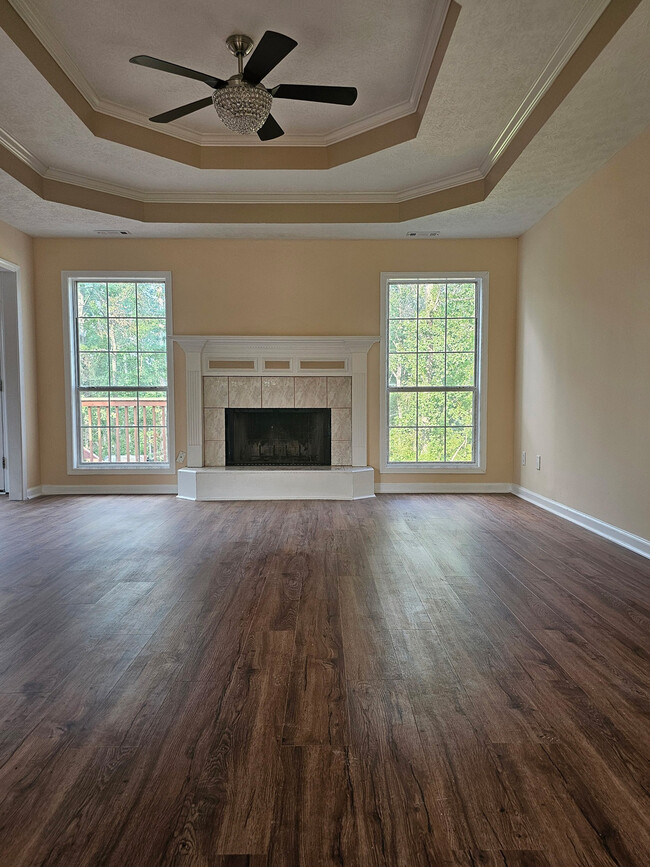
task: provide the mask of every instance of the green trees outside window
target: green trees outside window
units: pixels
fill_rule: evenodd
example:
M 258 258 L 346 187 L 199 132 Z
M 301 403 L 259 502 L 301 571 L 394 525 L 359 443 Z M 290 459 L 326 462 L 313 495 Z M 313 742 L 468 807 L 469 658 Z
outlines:
M 387 363 L 388 414 L 388 464 L 473 464 L 476 460 L 477 375 L 479 284 L 477 280 L 390 279 L 388 283 Z
M 80 281 L 75 282 L 76 373 L 81 464 L 168 464 L 168 395 L 166 287 L 164 281 Z

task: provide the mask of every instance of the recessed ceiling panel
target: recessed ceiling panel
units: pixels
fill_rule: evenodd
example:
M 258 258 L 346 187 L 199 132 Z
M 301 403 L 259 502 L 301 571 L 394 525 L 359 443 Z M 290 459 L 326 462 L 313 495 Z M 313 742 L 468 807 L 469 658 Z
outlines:
M 448 4 L 445 0 L 337 0 L 328 4 L 318 0 L 248 0 L 236 3 L 201 0 L 162 3 L 157 0 L 16 0 L 13 4 L 21 13 L 30 13 L 60 44 L 99 98 L 148 116 L 205 96 L 209 89 L 202 83 L 131 65 L 129 57 L 146 53 L 226 79 L 237 71 L 236 61 L 227 48 L 224 40 L 233 33 L 244 33 L 258 41 L 266 30 L 276 30 L 298 40 L 298 46 L 263 82 L 270 87 L 280 83 L 326 84 L 358 87 L 359 97 L 354 107 L 328 106 L 282 101 L 277 110 L 278 119 L 295 135 L 324 135 L 409 102 L 420 71 L 429 66 L 434 46 L 427 43 L 431 30 Z M 206 109 L 182 120 L 181 127 L 198 133 L 217 134 L 222 130 L 213 110 Z

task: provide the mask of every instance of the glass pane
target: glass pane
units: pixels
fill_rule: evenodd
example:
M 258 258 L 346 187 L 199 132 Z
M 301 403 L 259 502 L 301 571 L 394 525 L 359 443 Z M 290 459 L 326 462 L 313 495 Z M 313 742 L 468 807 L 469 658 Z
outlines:
M 140 451 L 138 447 L 139 443 L 138 429 L 134 427 L 119 427 L 117 428 L 111 428 L 111 450 L 112 460 L 118 463 L 133 462 L 141 462 Z
M 472 428 L 448 428 L 446 432 L 446 462 L 470 462 L 473 460 L 472 449 L 472 444 L 473 432 Z
M 135 351 L 137 348 L 137 336 L 136 319 L 109 319 L 109 329 L 110 349 L 113 351 Z
M 449 283 L 447 287 L 447 317 L 475 317 L 475 296 L 476 292 L 474 283 Z
M 416 354 L 389 354 L 388 369 L 389 386 L 404 387 L 416 386 Z
M 106 428 L 89 428 L 85 427 L 81 429 L 81 446 L 82 450 L 81 461 L 84 463 L 89 463 L 108 462 L 110 455 L 110 443 L 109 430 Z
M 151 462 L 167 462 L 168 458 L 167 453 L 167 433 L 166 428 L 156 427 L 140 431 L 140 442 L 144 461 Z
M 418 424 L 420 427 L 425 426 L 444 426 L 445 410 L 445 393 L 433 392 L 431 393 L 420 393 L 418 396 Z
M 445 321 L 442 319 L 420 319 L 418 322 L 418 347 L 420 352 L 444 352 L 445 346 Z
M 429 462 L 444 462 L 445 441 L 444 428 L 420 428 L 418 431 L 418 460 Z
M 417 347 L 417 320 L 389 320 L 389 352 L 415 352 Z
M 108 368 L 108 354 L 101 352 L 79 352 L 79 384 L 82 387 L 105 386 L 109 385 Z
M 474 386 L 474 353 L 448 353 L 446 357 L 446 386 Z
M 139 356 L 139 373 L 141 385 L 164 386 L 167 384 L 167 357 L 166 353 L 141 353 Z
M 89 393 L 85 392 L 81 392 L 79 396 L 79 422 L 80 426 L 96 427 L 104 426 L 108 426 L 108 393 L 95 392 Z
M 389 423 L 391 427 L 404 427 L 416 425 L 416 411 L 417 393 L 389 393 Z
M 389 318 L 416 318 L 417 314 L 417 283 L 391 283 L 389 286 Z
M 160 282 L 137 283 L 138 316 L 145 317 L 165 317 L 165 284 Z
M 110 396 L 110 420 L 111 426 L 120 427 L 133 426 L 137 425 L 138 405 L 138 400 L 137 393 L 130 391 L 128 392 L 112 392 Z
M 166 392 L 146 391 L 148 392 L 140 392 L 139 419 L 140 426 L 144 428 L 155 426 L 165 426 L 167 422 L 167 397 Z
M 445 282 L 440 283 L 431 283 L 421 284 L 419 288 L 418 308 L 419 316 L 423 318 L 439 318 L 445 316 Z
M 78 345 L 80 351 L 106 351 L 108 348 L 107 323 L 105 319 L 89 318 L 78 318 Z
M 473 393 L 469 392 L 447 393 L 446 416 L 446 426 L 473 426 Z
M 156 351 L 166 351 L 167 346 L 166 333 L 166 320 L 162 319 L 146 319 L 138 318 L 138 346 L 141 351 L 145 350 Z
M 107 294 L 106 283 L 88 282 L 77 282 L 77 316 L 98 317 L 107 316 Z
M 443 353 L 426 353 L 418 355 L 418 385 L 423 386 L 442 386 L 445 384 L 444 379 L 444 359 L 445 357 Z
M 475 347 L 474 337 L 475 333 L 475 319 L 458 319 L 447 319 L 447 352 L 473 352 Z
M 405 428 L 393 428 L 389 430 L 389 462 L 415 462 L 416 458 L 416 430 Z
M 138 376 L 137 353 L 131 352 L 110 352 L 110 384 L 113 386 L 138 386 Z
M 135 317 L 136 313 L 136 298 L 135 283 L 121 282 L 116 283 L 108 283 L 108 306 L 109 316 L 114 317 Z

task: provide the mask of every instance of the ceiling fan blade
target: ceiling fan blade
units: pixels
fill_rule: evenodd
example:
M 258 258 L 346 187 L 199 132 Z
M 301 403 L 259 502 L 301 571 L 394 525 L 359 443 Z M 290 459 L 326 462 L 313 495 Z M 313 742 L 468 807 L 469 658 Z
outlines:
M 199 110 L 212 104 L 212 97 L 206 97 L 201 99 L 184 105 L 152 117 L 149 120 L 156 123 L 167 123 Z
M 213 76 L 146 55 L 139 55 L 131 58 L 129 62 L 146 67 L 158 70 L 204 82 L 214 89 L 218 89 L 226 84 L 226 82 Z
M 265 141 L 274 139 L 284 135 L 284 131 L 270 114 L 266 121 L 257 133 L 260 140 Z
M 272 97 L 345 105 L 353 105 L 357 98 L 357 88 L 350 87 L 304 85 L 281 84 L 271 89 Z
M 266 31 L 251 55 L 243 71 L 243 79 L 250 84 L 257 84 L 299 44 L 289 37 L 274 31 Z

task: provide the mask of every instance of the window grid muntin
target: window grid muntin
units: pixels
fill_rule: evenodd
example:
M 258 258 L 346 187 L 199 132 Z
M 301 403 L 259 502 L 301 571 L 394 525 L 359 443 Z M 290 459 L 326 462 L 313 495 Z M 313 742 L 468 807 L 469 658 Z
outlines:
M 168 371 L 169 357 L 167 349 L 140 351 L 140 319 L 164 321 L 166 334 L 169 313 L 166 281 L 159 278 L 145 279 L 103 279 L 81 278 L 71 282 L 74 288 L 73 299 L 76 383 L 77 445 L 80 467 L 166 467 L 170 465 L 169 443 L 170 435 Z M 138 385 L 115 385 L 81 386 L 79 327 L 80 319 L 106 322 L 107 344 L 105 350 L 82 350 L 87 354 L 105 355 L 108 360 L 108 380 L 112 379 L 111 356 L 122 350 L 116 350 L 113 354 L 110 348 L 110 321 L 115 320 L 136 320 L 136 347 L 135 351 L 125 350 L 136 356 Z M 101 461 L 84 461 L 83 430 L 101 430 L 107 434 L 110 456 L 113 431 L 119 436 L 119 431 L 128 429 L 136 433 L 137 440 L 136 455 L 140 457 L 142 448 L 146 449 L 146 431 L 165 431 L 164 444 L 167 453 L 166 459 L 157 461 Z M 100 284 L 104 286 L 106 316 L 79 316 L 79 284 Z M 84 425 L 82 419 L 82 394 L 104 393 L 108 395 L 107 426 Z M 165 425 L 141 425 L 140 398 L 141 392 L 164 392 Z M 165 311 L 162 316 L 151 315 L 139 316 L 139 285 L 160 284 L 164 287 Z M 109 284 L 133 284 L 135 293 L 135 314 L 111 315 L 109 305 Z M 111 393 L 133 393 L 136 399 L 135 425 L 111 424 Z M 165 385 L 140 384 L 140 356 L 151 354 L 165 356 Z
M 413 279 L 396 278 L 387 280 L 387 297 L 386 302 L 387 320 L 387 350 L 385 358 L 388 401 L 387 424 L 384 434 L 387 438 L 387 462 L 388 466 L 450 466 L 469 467 L 478 464 L 478 411 L 479 351 L 479 318 L 480 302 L 479 293 L 480 281 L 475 278 L 423 278 Z M 421 386 L 417 384 L 419 379 L 419 358 L 421 354 L 419 350 L 420 331 L 419 324 L 421 319 L 429 321 L 443 320 L 445 324 L 445 337 L 443 355 L 445 383 L 447 378 L 447 324 L 449 319 L 472 319 L 474 327 L 473 368 L 473 386 Z M 473 393 L 472 408 L 472 456 L 470 461 L 447 462 L 447 394 L 454 392 L 469 392 Z M 444 461 L 419 461 L 418 456 L 420 452 L 419 432 L 420 428 L 428 430 L 442 426 L 419 426 L 419 395 L 426 392 L 441 392 L 445 394 L 444 420 Z M 390 461 L 390 433 L 391 429 L 402 430 L 413 429 L 413 426 L 392 426 L 390 419 L 390 393 L 416 393 L 415 461 Z M 474 284 L 474 316 L 448 317 L 448 286 L 461 284 Z M 408 285 L 416 285 L 416 317 L 391 317 L 391 286 L 396 285 Z M 444 317 L 420 317 L 420 286 L 444 283 L 445 303 Z M 397 354 L 415 356 L 415 366 L 416 386 L 390 386 L 390 357 Z M 391 324 L 395 321 L 416 321 L 416 352 L 391 352 Z M 450 429 L 466 429 L 471 426 L 454 426 Z

